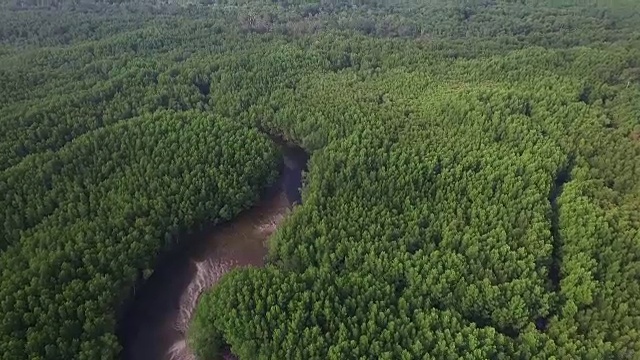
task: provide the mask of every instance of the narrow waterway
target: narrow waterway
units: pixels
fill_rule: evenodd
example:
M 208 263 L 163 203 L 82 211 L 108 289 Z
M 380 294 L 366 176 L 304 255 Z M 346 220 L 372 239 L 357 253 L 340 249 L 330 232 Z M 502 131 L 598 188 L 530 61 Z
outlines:
M 126 360 L 190 360 L 194 359 L 186 345 L 185 338 L 191 316 L 201 293 L 215 284 L 222 276 L 233 268 L 245 266 L 262 266 L 267 252 L 266 241 L 275 230 L 294 203 L 299 203 L 302 172 L 306 167 L 308 156 L 302 149 L 277 142 L 280 146 L 284 157 L 279 179 L 273 186 L 265 191 L 259 203 L 226 224 L 209 228 L 195 234 L 187 241 L 189 245 L 161 261 L 149 279 L 136 292 L 133 302 L 124 313 L 118 330 L 123 349 L 121 359 Z M 228 352 L 224 358 L 234 358 Z

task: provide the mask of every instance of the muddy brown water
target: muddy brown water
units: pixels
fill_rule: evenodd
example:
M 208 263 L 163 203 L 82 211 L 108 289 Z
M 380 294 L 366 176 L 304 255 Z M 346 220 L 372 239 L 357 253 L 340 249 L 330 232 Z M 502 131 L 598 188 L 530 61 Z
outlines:
M 190 360 L 195 359 L 186 345 L 185 338 L 191 316 L 201 293 L 215 284 L 222 276 L 233 268 L 247 266 L 262 266 L 267 252 L 266 241 L 294 204 L 301 202 L 300 191 L 303 173 L 309 156 L 301 149 L 278 142 L 283 153 L 283 160 L 279 179 L 274 185 L 267 189 L 258 203 L 227 223 L 200 231 L 190 236 L 185 247 L 176 251 L 160 261 L 153 273 L 145 283 L 137 288 L 132 301 L 124 311 L 118 327 L 118 334 L 122 347 L 121 360 Z M 223 359 L 234 359 L 227 349 L 223 351 Z

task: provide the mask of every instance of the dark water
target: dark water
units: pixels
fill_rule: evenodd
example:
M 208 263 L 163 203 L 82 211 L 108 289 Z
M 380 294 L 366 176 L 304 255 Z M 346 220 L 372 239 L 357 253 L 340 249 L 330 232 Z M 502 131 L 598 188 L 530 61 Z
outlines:
M 307 154 L 299 148 L 287 146 L 278 141 L 284 156 L 280 178 L 263 196 L 259 203 L 228 223 L 205 230 L 193 235 L 188 241 L 189 245 L 161 261 L 148 281 L 137 290 L 132 303 L 125 312 L 119 325 L 118 333 L 123 349 L 121 359 L 126 360 L 170 360 L 195 359 L 185 344 L 185 335 L 191 315 L 201 292 L 215 284 L 219 278 L 233 268 L 245 266 L 262 266 L 267 252 L 266 241 L 286 215 L 294 203 L 299 203 L 302 174 L 308 159 Z M 224 358 L 233 358 L 228 352 Z

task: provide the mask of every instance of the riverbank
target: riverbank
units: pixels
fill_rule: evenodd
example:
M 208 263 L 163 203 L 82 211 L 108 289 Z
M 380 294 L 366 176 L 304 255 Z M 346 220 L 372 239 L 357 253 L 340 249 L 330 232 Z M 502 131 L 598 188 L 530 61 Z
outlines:
M 302 183 L 302 173 L 305 169 L 308 157 L 303 150 L 275 139 L 283 154 L 280 176 L 277 182 L 266 190 L 258 203 L 229 222 L 218 226 L 206 228 L 191 235 L 186 241 L 189 245 L 162 259 L 149 279 L 137 290 L 132 303 L 124 315 L 120 333 L 123 349 L 121 358 L 125 360 L 170 359 L 181 360 L 194 358 L 186 345 L 186 335 L 191 317 L 201 293 L 212 286 L 226 273 L 237 267 L 263 266 L 267 248 L 267 239 L 275 230 L 295 203 L 301 203 L 300 190 Z

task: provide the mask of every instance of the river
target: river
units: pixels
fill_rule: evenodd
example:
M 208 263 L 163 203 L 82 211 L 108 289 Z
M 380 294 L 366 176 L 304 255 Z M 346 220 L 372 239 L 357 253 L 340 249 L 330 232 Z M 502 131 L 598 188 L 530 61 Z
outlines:
M 262 266 L 267 252 L 266 240 L 272 234 L 293 205 L 301 202 L 300 193 L 302 172 L 306 167 L 308 156 L 302 149 L 287 145 L 275 139 L 284 155 L 279 179 L 273 186 L 266 190 L 258 203 L 227 223 L 199 231 L 185 241 L 188 245 L 161 260 L 148 280 L 136 290 L 132 303 L 127 307 L 119 324 L 118 333 L 123 348 L 121 359 L 126 360 L 190 360 L 194 358 L 186 345 L 185 337 L 191 316 L 201 293 L 215 284 L 222 276 L 233 268 L 247 266 Z M 225 358 L 235 358 L 226 351 Z

